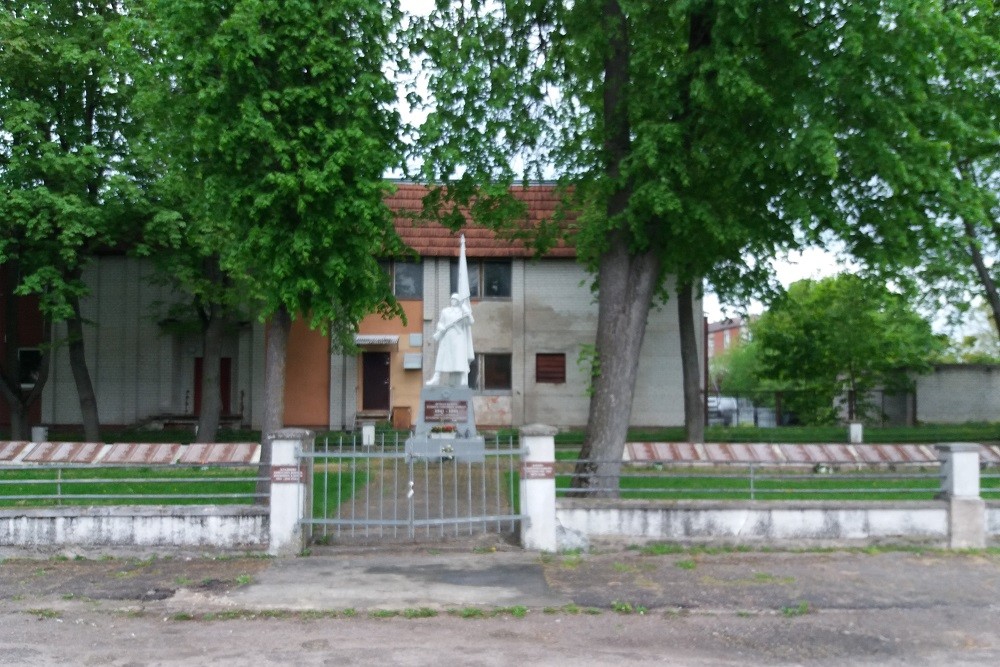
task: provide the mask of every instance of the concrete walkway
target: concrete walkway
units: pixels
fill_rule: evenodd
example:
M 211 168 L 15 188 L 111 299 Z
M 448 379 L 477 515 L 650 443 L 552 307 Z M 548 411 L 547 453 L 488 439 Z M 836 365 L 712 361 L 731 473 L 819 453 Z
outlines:
M 569 596 L 554 591 L 547 585 L 543 568 L 536 553 L 506 552 L 485 554 L 453 552 L 432 553 L 374 553 L 337 556 L 325 555 L 279 560 L 256 576 L 253 584 L 234 590 L 215 602 L 236 608 L 297 610 L 372 609 L 398 610 L 424 608 L 437 610 L 456 607 L 511 607 L 520 606 L 532 608 L 561 607 L 572 602 Z
M 0 564 L 0 664 L 65 665 L 328 665 L 332 664 L 629 665 L 723 666 L 764 665 L 840 667 L 845 665 L 926 667 L 1000 664 L 1000 554 L 995 550 L 970 552 L 906 549 L 827 550 L 770 552 L 735 549 L 625 548 L 599 548 L 589 553 L 543 554 L 479 545 L 474 548 L 330 551 L 289 559 L 172 557 L 165 559 L 10 560 Z

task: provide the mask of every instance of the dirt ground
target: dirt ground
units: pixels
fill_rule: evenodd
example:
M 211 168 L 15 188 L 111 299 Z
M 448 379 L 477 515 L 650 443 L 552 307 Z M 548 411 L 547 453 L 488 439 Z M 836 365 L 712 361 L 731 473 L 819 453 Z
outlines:
M 0 563 L 0 665 L 43 665 L 324 664 L 581 664 L 756 665 L 994 665 L 1000 663 L 1000 554 L 993 552 L 956 553 L 928 550 L 856 550 L 784 552 L 721 550 L 650 550 L 607 548 L 584 554 L 526 555 L 526 562 L 542 569 L 547 587 L 574 602 L 559 609 L 459 609 L 441 613 L 389 613 L 360 609 L 331 609 L 323 611 L 225 610 L 204 603 L 254 583 L 275 562 L 266 558 L 228 557 L 45 559 L 8 559 Z

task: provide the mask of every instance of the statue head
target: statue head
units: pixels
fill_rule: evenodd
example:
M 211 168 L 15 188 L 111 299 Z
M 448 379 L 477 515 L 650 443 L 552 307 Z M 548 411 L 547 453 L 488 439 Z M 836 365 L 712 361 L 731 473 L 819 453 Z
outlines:
M 451 305 L 456 306 L 460 303 L 460 298 L 458 294 L 457 293 L 453 293 L 450 298 L 451 304 Z

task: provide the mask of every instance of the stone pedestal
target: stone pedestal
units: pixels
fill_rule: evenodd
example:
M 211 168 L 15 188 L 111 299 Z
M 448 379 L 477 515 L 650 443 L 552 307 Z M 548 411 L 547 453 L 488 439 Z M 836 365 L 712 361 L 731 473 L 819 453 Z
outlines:
M 472 389 L 466 386 L 424 386 L 421 392 L 421 399 L 413 436 L 407 439 L 406 450 L 410 456 L 416 457 L 480 463 L 485 461 L 485 441 L 476 431 Z

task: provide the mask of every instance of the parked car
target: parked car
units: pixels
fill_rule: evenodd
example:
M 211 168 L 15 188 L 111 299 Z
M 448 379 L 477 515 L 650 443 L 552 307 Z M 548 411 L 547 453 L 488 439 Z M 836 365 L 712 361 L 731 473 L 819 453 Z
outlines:
M 736 398 L 732 397 L 713 395 L 708 395 L 708 425 L 714 425 L 731 426 L 736 424 L 738 416 L 738 403 Z

